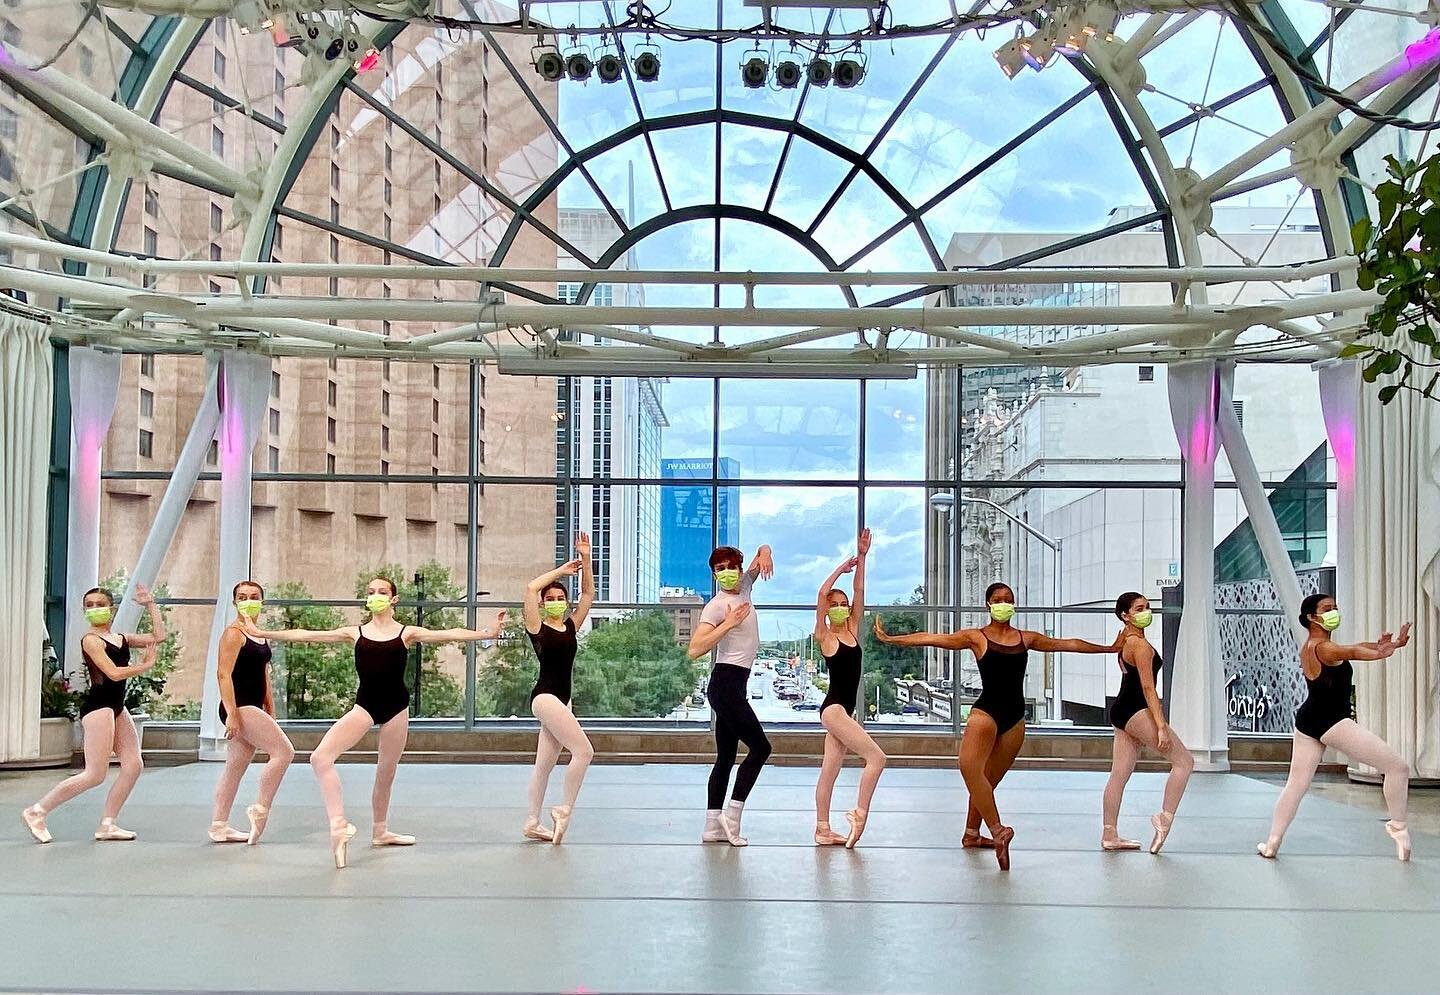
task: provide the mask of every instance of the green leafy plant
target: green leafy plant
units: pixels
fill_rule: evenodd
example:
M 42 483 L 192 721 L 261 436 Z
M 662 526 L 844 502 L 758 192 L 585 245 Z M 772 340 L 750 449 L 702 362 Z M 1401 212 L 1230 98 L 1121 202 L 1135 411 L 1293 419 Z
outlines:
M 1440 381 L 1440 241 L 1440 152 L 1421 162 L 1389 156 L 1385 160 L 1389 178 L 1375 188 L 1379 216 L 1375 222 L 1363 217 L 1352 226 L 1352 238 L 1360 263 L 1356 281 L 1361 290 L 1377 290 L 1384 298 L 1367 316 L 1359 339 L 1342 350 L 1341 357 L 1367 357 L 1362 378 L 1372 384 L 1384 377 L 1393 379 L 1379 388 L 1380 403 L 1388 404 L 1404 389 L 1434 400 Z
M 62 663 L 51 650 L 43 659 L 40 704 L 42 718 L 75 718 L 85 695 L 83 690 L 72 689 L 68 680 L 64 675 Z

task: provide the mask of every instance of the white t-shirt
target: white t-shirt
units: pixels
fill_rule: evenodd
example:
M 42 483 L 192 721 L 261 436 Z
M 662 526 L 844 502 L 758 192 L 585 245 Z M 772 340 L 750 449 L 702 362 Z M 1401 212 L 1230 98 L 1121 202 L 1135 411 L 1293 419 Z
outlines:
M 714 649 L 714 661 L 750 669 L 757 655 L 759 646 L 758 621 L 753 609 L 745 619 L 723 636 Z M 700 622 L 718 626 L 724 622 L 728 612 L 734 605 L 750 603 L 753 582 L 748 572 L 742 574 L 738 590 L 732 593 L 721 590 L 702 608 Z

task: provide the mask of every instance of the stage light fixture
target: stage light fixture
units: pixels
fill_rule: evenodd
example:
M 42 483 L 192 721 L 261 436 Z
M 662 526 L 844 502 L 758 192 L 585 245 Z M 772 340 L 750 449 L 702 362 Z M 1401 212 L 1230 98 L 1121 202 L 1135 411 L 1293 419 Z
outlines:
M 611 52 L 605 52 L 599 56 L 595 63 L 595 70 L 601 82 L 606 84 L 618 82 L 623 75 L 624 65 L 617 53 Z
M 804 71 L 800 63 L 795 58 L 791 57 L 778 62 L 775 67 L 774 76 L 776 84 L 783 89 L 795 89 L 804 75 Z
M 240 0 L 233 9 L 231 17 L 236 21 L 240 33 L 247 35 L 253 31 L 262 30 L 270 31 L 275 22 L 268 6 L 256 0 Z
M 1023 36 L 1019 34 L 1003 44 L 995 51 L 994 56 L 1002 72 L 1009 78 L 1013 78 L 1026 67 L 1027 62 L 1023 46 Z
M 360 74 L 367 73 L 377 68 L 380 64 L 381 56 L 378 49 L 371 45 L 354 63 L 355 71 Z
M 808 64 L 807 75 L 811 87 L 828 87 L 834 75 L 834 69 L 831 62 L 821 57 L 817 57 Z
M 329 43 L 324 51 L 324 57 L 327 62 L 333 62 L 341 55 L 344 49 L 344 39 L 336 35 Z
M 538 44 L 532 48 L 532 63 L 537 72 L 545 81 L 556 82 L 565 76 L 565 63 L 554 43 L 548 44 Z
M 853 51 L 842 56 L 834 65 L 834 81 L 838 87 L 847 89 L 852 88 L 862 83 L 866 74 L 866 61 L 863 54 L 858 51 Z
M 651 49 L 640 50 L 634 57 L 633 67 L 636 77 L 643 82 L 653 82 L 659 79 L 661 67 L 660 55 L 658 49 Z
M 764 86 L 769 72 L 769 66 L 768 61 L 764 54 L 757 49 L 752 51 L 741 66 L 742 82 L 746 88 L 760 88 Z
M 565 59 L 565 71 L 569 78 L 574 81 L 581 82 L 589 78 L 594 68 L 594 64 L 587 51 L 582 48 L 570 50 Z
M 1025 60 L 1034 70 L 1039 71 L 1052 62 L 1055 56 L 1055 42 L 1057 27 L 1055 20 L 1051 19 L 1033 35 L 1022 41 L 1021 45 Z

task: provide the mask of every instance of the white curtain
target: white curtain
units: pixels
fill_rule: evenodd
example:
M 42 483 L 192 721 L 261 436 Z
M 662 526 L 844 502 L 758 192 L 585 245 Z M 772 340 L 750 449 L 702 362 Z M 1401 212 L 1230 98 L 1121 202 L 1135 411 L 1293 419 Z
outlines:
M 1356 414 L 1353 605 L 1342 605 L 1342 636 L 1347 640 L 1373 640 L 1383 628 L 1395 628 L 1405 621 L 1414 621 L 1410 646 L 1383 663 L 1357 665 L 1357 718 L 1410 761 L 1418 777 L 1440 778 L 1440 549 L 1440 404 L 1405 390 L 1389 406 L 1381 406 L 1368 385 L 1362 391 Z
M 0 614 L 0 762 L 39 757 L 39 698 L 44 621 L 47 493 L 52 414 L 52 356 L 47 324 L 0 310 L 0 572 L 11 598 Z

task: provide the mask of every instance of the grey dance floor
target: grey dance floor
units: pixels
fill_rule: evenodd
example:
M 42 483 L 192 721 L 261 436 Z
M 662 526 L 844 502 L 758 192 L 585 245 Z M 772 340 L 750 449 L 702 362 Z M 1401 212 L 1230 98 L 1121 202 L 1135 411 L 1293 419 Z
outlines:
M 1017 829 L 1012 872 L 1000 874 L 990 853 L 959 849 L 966 793 L 955 770 L 890 770 L 882 781 L 865 840 L 856 851 L 811 846 L 814 769 L 767 769 L 744 817 L 749 849 L 698 845 L 705 770 L 691 766 L 593 767 L 563 848 L 519 840 L 527 769 L 515 766 L 402 766 L 395 791 L 392 827 L 421 837 L 414 849 L 353 847 L 349 870 L 329 866 L 323 814 L 308 767 L 292 769 L 259 848 L 205 843 L 215 766 L 195 765 L 146 772 L 121 822 L 142 837 L 133 845 L 90 842 L 101 796 L 96 791 L 51 815 L 55 844 L 29 843 L 17 810 L 56 775 L 0 776 L 5 831 L 0 840 L 0 991 L 514 991 L 555 992 L 1435 991 L 1440 973 L 1440 838 L 1415 834 L 1415 860 L 1402 866 L 1374 813 L 1310 796 L 1277 863 L 1254 856 L 1279 786 L 1237 775 L 1196 775 L 1164 855 L 1097 850 L 1102 773 L 1017 771 L 1001 787 L 1002 812 Z M 1161 775 L 1138 774 L 1128 794 L 1121 831 L 1149 841 L 1147 815 L 1158 806 Z M 368 844 L 369 766 L 341 767 L 360 841 Z M 836 822 L 852 798 L 857 771 L 846 769 L 837 793 Z M 240 820 L 258 768 L 252 768 L 235 813 Z

